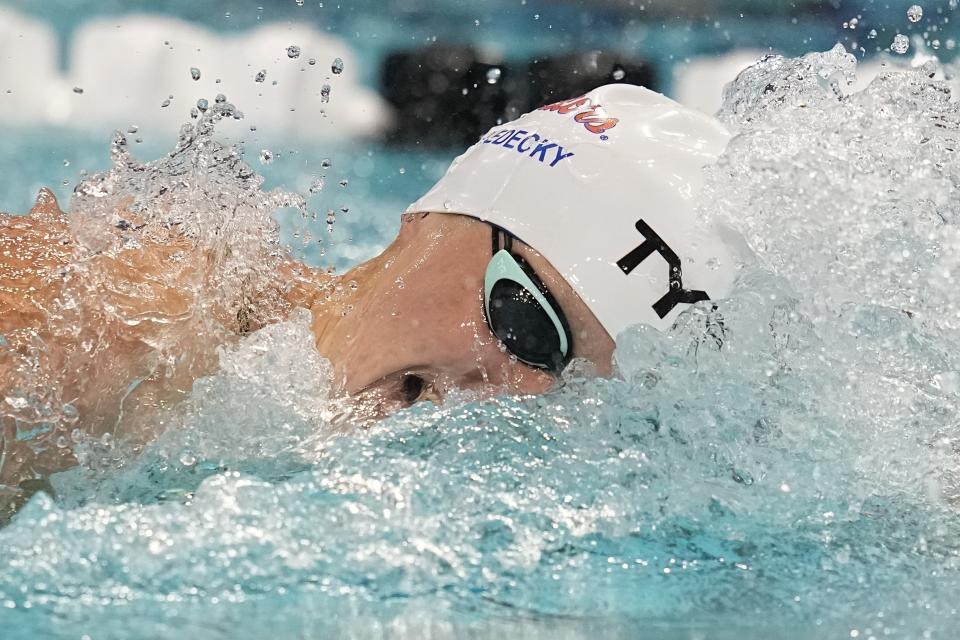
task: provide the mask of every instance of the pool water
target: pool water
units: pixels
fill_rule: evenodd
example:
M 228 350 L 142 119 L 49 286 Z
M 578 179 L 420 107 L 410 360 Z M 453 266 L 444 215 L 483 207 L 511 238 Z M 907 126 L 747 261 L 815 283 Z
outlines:
M 539 397 L 449 398 L 443 406 L 421 403 L 367 429 L 352 428 L 330 391 L 330 366 L 314 352 L 306 314 L 268 327 L 221 351 L 219 372 L 197 382 L 189 399 L 164 419 L 173 426 L 134 457 L 119 442 L 75 436 L 82 465 L 51 478 L 55 497 L 38 493 L 0 533 L 0 624 L 4 638 L 294 638 L 631 637 L 688 638 L 953 638 L 960 599 L 960 332 L 960 298 L 954 281 L 960 271 L 960 109 L 933 65 L 882 75 L 861 93 L 847 93 L 857 62 L 840 48 L 828 52 L 763 60 L 728 87 L 720 117 L 737 135 L 708 176 L 702 216 L 753 250 L 730 299 L 692 306 L 666 334 L 637 326 L 618 336 L 615 379 L 593 379 L 575 362 L 557 389 Z M 88 178 L 70 205 L 95 230 L 113 199 L 133 195 L 145 216 L 161 215 L 175 198 L 232 197 L 250 256 L 296 234 L 312 205 L 280 190 L 265 194 L 225 147 L 215 154 L 181 138 L 181 157 L 203 160 L 209 180 L 160 197 L 155 189 L 184 167 L 168 156 L 151 163 L 146 182 L 120 144 L 109 172 Z M 354 235 L 375 249 L 392 229 L 345 217 Z M 205 229 L 221 223 L 216 209 L 190 212 Z M 291 207 L 277 229 L 267 218 L 280 203 Z

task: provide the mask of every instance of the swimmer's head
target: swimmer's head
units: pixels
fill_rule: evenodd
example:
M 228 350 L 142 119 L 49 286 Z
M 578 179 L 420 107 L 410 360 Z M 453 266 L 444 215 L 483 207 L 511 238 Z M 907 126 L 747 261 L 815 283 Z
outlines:
M 575 98 L 542 107 L 512 122 L 495 127 L 452 163 L 445 176 L 425 195 L 408 208 L 408 213 L 439 212 L 467 215 L 502 228 L 543 255 L 577 293 L 612 338 L 631 324 L 646 323 L 665 330 L 690 303 L 727 296 L 733 284 L 735 255 L 729 244 L 695 214 L 703 167 L 717 158 L 730 136 L 715 119 L 686 108 L 657 93 L 631 85 L 607 85 Z
M 455 388 L 484 396 L 493 393 L 536 393 L 549 389 L 570 359 L 592 364 L 597 375 L 611 374 L 614 339 L 623 328 L 640 322 L 666 329 L 690 303 L 727 296 L 734 278 L 734 254 L 726 242 L 697 218 L 696 201 L 703 166 L 715 160 L 729 138 L 719 123 L 644 89 L 619 85 L 600 88 L 584 96 L 545 107 L 492 130 L 455 161 L 440 182 L 408 209 L 398 237 L 382 254 L 343 276 L 356 285 L 345 289 L 342 314 L 316 313 L 317 348 L 333 362 L 344 389 L 377 416 L 425 398 L 440 399 Z

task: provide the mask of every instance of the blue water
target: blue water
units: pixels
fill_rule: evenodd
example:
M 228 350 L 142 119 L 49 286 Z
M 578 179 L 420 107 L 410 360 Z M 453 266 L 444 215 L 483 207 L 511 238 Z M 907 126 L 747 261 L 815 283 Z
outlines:
M 704 218 L 725 225 L 754 252 L 729 300 L 691 308 L 667 334 L 636 326 L 617 338 L 615 379 L 592 379 L 576 364 L 551 394 L 479 402 L 465 395 L 415 406 L 365 430 L 353 425 L 330 394 L 328 365 L 316 354 L 304 315 L 259 331 L 222 352 L 220 371 L 197 382 L 187 402 L 163 416 L 172 427 L 137 454 L 115 441 L 75 436 L 81 466 L 52 477 L 53 497 L 38 493 L 0 534 L 0 638 L 395 638 L 528 637 L 783 638 L 954 638 L 960 598 L 960 333 L 960 300 L 954 283 L 960 268 L 960 110 L 933 67 L 883 76 L 860 94 L 846 89 L 855 61 L 835 51 L 796 59 L 767 59 L 729 88 L 721 117 L 738 136 L 707 177 Z M 316 222 L 289 208 L 277 214 L 283 239 L 310 262 L 343 268 L 374 253 L 395 233 L 398 213 L 443 171 L 446 155 L 393 152 L 353 144 L 279 154 L 269 166 L 245 156 L 266 183 L 305 193 L 328 157 L 327 188 L 305 201 Z M 123 162 L 111 168 L 108 142 L 75 132 L 26 131 L 5 147 L 8 180 L 37 186 L 45 167 L 71 149 L 58 189 L 65 203 L 80 171 L 109 170 L 122 186 L 131 175 Z M 210 170 L 221 195 L 252 199 L 246 232 L 261 232 L 263 199 L 233 177 Z M 157 158 L 157 181 L 172 175 L 165 141 L 128 145 L 142 160 Z M 77 196 L 71 213 L 97 230 L 97 203 Z M 348 204 L 329 234 L 321 214 Z

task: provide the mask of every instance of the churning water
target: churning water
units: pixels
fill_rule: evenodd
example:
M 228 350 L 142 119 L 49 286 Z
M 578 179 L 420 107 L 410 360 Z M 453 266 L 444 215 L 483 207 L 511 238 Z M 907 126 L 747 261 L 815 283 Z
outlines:
M 510 634 L 532 637 L 953 638 L 960 621 L 960 295 L 960 110 L 933 66 L 883 74 L 861 93 L 846 94 L 856 62 L 839 49 L 798 59 L 765 58 L 728 87 L 720 118 L 738 134 L 707 177 L 704 218 L 728 227 L 754 250 L 732 298 L 691 308 L 667 334 L 637 326 L 618 338 L 618 378 L 598 381 L 569 373 L 559 389 L 543 396 L 416 405 L 366 430 L 347 430 L 330 395 L 328 365 L 315 354 L 305 316 L 269 326 L 221 350 L 219 371 L 197 381 L 189 398 L 164 418 L 170 428 L 133 457 L 114 441 L 77 436 L 82 465 L 52 478 L 56 499 L 39 493 L 0 534 L 0 625 L 4 638 L 261 637 L 462 637 Z M 257 285 L 250 261 L 267 270 L 278 239 L 268 214 L 275 206 L 303 206 L 292 194 L 263 194 L 253 172 L 202 128 L 186 131 L 173 157 L 139 166 L 119 150 L 115 169 L 80 185 L 70 213 L 108 221 L 88 242 L 122 242 L 108 205 L 129 199 L 147 224 L 184 223 L 218 258 L 207 275 L 237 289 Z

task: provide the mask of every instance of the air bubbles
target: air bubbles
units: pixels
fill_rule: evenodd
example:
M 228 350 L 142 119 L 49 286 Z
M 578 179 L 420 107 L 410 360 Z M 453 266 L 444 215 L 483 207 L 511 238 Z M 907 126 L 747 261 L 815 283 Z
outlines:
M 269 149 L 264 149 L 260 151 L 259 157 L 260 163 L 264 165 L 268 165 L 273 161 L 274 157 L 273 153 Z
M 208 110 L 209 106 L 207 99 L 202 98 L 197 101 L 196 107 L 201 113 L 205 113 Z
M 163 100 L 160 106 L 163 108 L 169 107 L 171 103 L 172 96 L 171 96 L 164 100 Z
M 328 209 L 326 216 L 326 221 L 328 232 L 332 233 L 334 225 L 336 221 L 336 212 L 332 209 Z
M 220 93 L 215 96 L 215 103 L 219 105 L 220 104 L 224 104 L 226 101 L 226 97 L 224 94 Z
M 342 188 L 346 188 L 348 185 L 348 180 L 346 179 L 342 179 L 339 183 L 339 184 Z
M 329 103 L 331 88 L 329 84 L 324 84 L 321 88 L 320 94 L 322 103 Z
M 891 51 L 898 54 L 905 54 L 909 49 L 909 38 L 903 34 L 897 34 L 895 37 L 893 42 L 890 46 Z
M 70 161 L 66 159 L 64 159 L 63 162 L 63 166 L 65 167 L 69 167 L 70 165 Z
M 491 67 L 486 73 L 486 80 L 488 84 L 496 84 L 500 79 L 502 75 L 502 70 L 497 67 Z
M 314 58 L 309 58 L 308 61 L 308 65 L 312 66 L 316 65 L 317 60 Z
M 76 94 L 83 94 L 84 90 L 84 89 L 78 86 L 74 86 L 72 91 Z
M 185 467 L 191 467 L 197 463 L 196 457 L 189 452 L 184 452 L 179 459 L 180 463 Z
M 916 4 L 909 7 L 906 14 L 909 21 L 913 23 L 917 23 L 922 19 L 923 15 L 923 9 L 920 5 L 916 5 Z
M 622 67 L 617 66 L 613 70 L 611 74 L 613 80 L 617 81 L 621 81 L 626 77 L 626 72 Z
M 262 83 L 265 81 L 266 77 L 266 70 L 262 68 L 255 76 L 254 80 L 258 83 Z
M 321 165 L 322 168 L 330 168 L 332 165 L 332 161 L 328 158 L 326 158 L 322 160 Z
M 869 39 L 873 39 L 877 38 L 878 34 L 878 32 L 874 29 L 870 29 L 870 30 L 867 35 L 868 40 Z
M 190 69 L 190 73 L 191 77 L 194 81 L 199 81 L 201 78 L 201 73 L 199 69 L 195 67 L 191 67 Z
M 299 7 L 305 6 L 304 5 L 304 1 L 306 0 L 295 0 L 296 5 Z
M 312 194 L 316 194 L 323 190 L 325 183 L 323 177 L 319 177 L 313 180 L 309 188 L 309 192 Z
M 291 45 L 286 48 L 286 51 L 288 58 L 293 59 L 299 58 L 301 54 L 301 50 L 299 46 L 295 45 Z
M 343 72 L 344 68 L 344 63 L 342 58 L 338 57 L 333 60 L 331 65 L 331 69 L 332 73 L 339 75 Z

